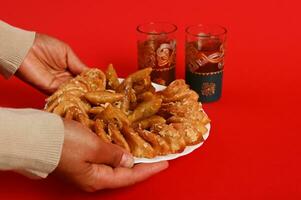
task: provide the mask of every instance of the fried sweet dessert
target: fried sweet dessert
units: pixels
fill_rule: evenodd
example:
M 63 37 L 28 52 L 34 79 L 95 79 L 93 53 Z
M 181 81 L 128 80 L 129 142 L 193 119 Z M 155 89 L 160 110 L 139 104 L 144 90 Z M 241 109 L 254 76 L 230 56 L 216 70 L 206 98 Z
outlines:
M 94 68 L 84 72 L 80 75 L 66 82 L 52 95 L 46 99 L 45 111 L 56 113 L 65 119 L 75 120 L 87 127 L 97 135 L 102 141 L 115 144 L 130 152 L 137 157 L 153 158 L 153 157 L 182 152 L 186 146 L 197 144 L 203 141 L 203 136 L 207 131 L 205 125 L 209 123 L 211 119 L 202 111 L 202 106 L 198 101 L 198 94 L 191 90 L 184 80 L 175 80 L 168 86 L 164 90 L 156 92 L 151 82 L 150 76 L 152 69 L 146 68 L 138 71 L 130 75 L 121 82 L 118 81 L 118 77 L 113 65 L 109 65 L 105 73 L 98 69 Z

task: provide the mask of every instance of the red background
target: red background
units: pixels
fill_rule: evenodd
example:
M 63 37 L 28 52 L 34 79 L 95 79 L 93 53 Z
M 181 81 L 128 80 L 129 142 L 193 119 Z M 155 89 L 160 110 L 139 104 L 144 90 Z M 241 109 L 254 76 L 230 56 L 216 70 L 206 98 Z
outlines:
M 215 103 L 205 104 L 204 108 L 212 120 L 212 129 L 210 137 L 202 147 L 190 155 L 170 162 L 169 169 L 135 186 L 90 194 L 82 192 L 52 177 L 41 181 L 34 181 L 10 172 L 0 172 L 0 199 L 176 199 L 301 199 L 301 167 L 300 104 L 301 100 L 300 89 L 301 83 L 299 79 L 301 58 L 300 53 L 301 42 L 300 13 L 300 6 L 297 1 L 281 0 L 261 0 L 243 1 L 235 0 L 223 1 L 219 0 L 173 1 L 162 0 L 126 1 L 83 0 L 77 1 L 68 0 L 54 1 L 12 0 L 6 1 L 2 0 L 0 7 L 0 18 L 13 25 L 58 37 L 71 45 L 84 62 L 90 66 L 104 68 L 112 61 L 122 77 L 136 70 L 136 34 L 135 29 L 137 24 L 150 21 L 169 21 L 178 25 L 178 46 L 177 77 L 184 78 L 184 27 L 190 24 L 203 23 L 211 23 L 220 24 L 228 28 L 228 38 L 223 93 L 222 99 Z M 0 77 L 0 105 L 10 107 L 27 107 L 42 108 L 46 97 L 13 77 L 7 81 Z

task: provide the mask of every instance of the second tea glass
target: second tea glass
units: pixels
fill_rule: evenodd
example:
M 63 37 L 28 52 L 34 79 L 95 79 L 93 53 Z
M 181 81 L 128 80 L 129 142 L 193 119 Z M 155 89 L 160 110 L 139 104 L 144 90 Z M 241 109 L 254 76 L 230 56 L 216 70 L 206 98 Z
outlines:
M 177 26 L 173 24 L 164 22 L 152 22 L 137 26 L 138 38 L 137 44 L 138 48 L 138 65 L 139 69 L 150 67 L 153 69 L 151 76 L 152 81 L 159 84 L 163 85 L 167 85 L 175 79 L 176 55 L 176 44 L 175 33 L 177 30 Z
M 199 100 L 202 102 L 210 102 L 218 100 L 221 96 L 222 88 L 222 82 L 224 67 L 225 44 L 226 40 L 226 36 L 227 30 L 223 27 L 216 25 L 204 25 L 200 24 L 187 27 L 186 30 L 185 58 L 186 72 L 186 81 L 190 86 L 194 90 L 199 94 Z

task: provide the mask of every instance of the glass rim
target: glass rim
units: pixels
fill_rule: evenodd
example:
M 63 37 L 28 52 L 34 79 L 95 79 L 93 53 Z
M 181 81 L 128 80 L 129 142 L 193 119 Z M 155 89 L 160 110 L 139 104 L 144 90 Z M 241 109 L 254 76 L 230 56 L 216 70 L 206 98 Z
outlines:
M 157 22 L 151 22 L 140 24 L 136 27 L 136 30 L 141 33 L 150 35 L 154 35 L 169 34 L 176 32 L 178 29 L 178 28 L 175 24 L 168 22 L 163 21 L 159 21 Z M 154 33 L 156 32 L 150 32 L 144 31 L 140 28 L 146 25 L 153 25 L 155 24 L 160 24 L 171 25 L 172 29 L 172 30 L 164 32 L 160 32 Z
M 223 35 L 226 35 L 227 31 L 228 32 L 226 28 L 223 26 L 216 24 L 193 24 L 195 25 L 190 25 L 185 28 L 185 32 L 190 35 L 203 38 L 210 37 L 212 36 L 215 37 Z M 194 27 L 203 27 L 205 26 L 214 26 L 220 28 L 222 30 L 221 33 L 206 35 L 201 35 L 190 32 L 189 29 L 193 28 Z

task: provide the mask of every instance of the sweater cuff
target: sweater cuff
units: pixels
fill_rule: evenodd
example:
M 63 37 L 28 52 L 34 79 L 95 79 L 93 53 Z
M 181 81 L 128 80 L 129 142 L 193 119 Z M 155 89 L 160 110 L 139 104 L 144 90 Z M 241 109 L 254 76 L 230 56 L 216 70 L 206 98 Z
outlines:
M 22 63 L 33 43 L 35 38 L 35 32 L 28 31 L 17 28 L 10 25 L 0 20 L 0 73 L 7 79 L 11 77 L 17 70 Z
M 10 109 L 0 108 L 0 170 L 14 170 L 29 175 L 33 175 L 44 178 L 56 168 L 60 159 L 64 137 L 64 126 L 61 118 L 54 114 L 32 109 Z

